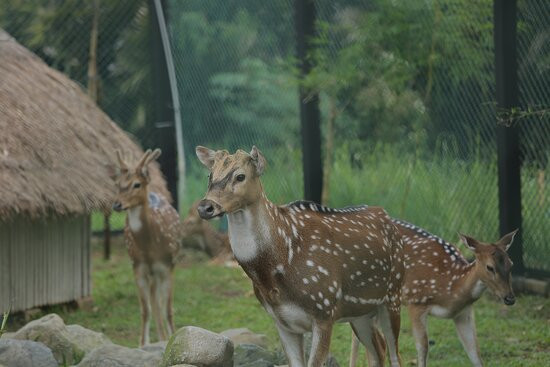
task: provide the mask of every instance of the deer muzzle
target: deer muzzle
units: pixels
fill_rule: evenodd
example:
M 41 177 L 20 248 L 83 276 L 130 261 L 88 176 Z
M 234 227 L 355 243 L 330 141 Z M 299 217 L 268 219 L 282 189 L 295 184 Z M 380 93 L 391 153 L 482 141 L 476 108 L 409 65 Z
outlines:
M 514 304 L 515 302 L 515 298 L 514 294 L 510 293 L 503 297 L 503 303 L 504 301 L 505 305 L 509 305 L 509 306 Z
M 211 200 L 204 199 L 199 202 L 197 209 L 199 216 L 203 219 L 211 219 L 215 217 L 223 215 L 224 213 L 220 205 Z
M 117 212 L 119 212 L 123 211 L 123 207 L 121 203 L 122 202 L 116 201 L 112 204 L 112 209 Z

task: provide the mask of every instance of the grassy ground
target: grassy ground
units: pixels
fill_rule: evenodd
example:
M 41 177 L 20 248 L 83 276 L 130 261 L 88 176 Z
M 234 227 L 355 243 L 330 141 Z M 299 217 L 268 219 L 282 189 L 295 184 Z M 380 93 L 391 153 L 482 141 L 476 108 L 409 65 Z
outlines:
M 256 332 L 267 334 L 272 349 L 280 347 L 273 323 L 254 297 L 250 282 L 240 268 L 228 268 L 209 264 L 194 257 L 189 257 L 175 272 L 175 318 L 176 326 L 194 325 L 218 332 L 231 328 L 246 327 Z M 520 296 L 516 305 L 508 308 L 486 294 L 476 305 L 476 318 L 482 355 L 488 366 L 545 366 L 550 359 L 550 300 L 532 296 Z M 129 346 L 137 346 L 140 326 L 139 308 L 130 263 L 120 237 L 116 237 L 114 245 L 113 258 L 107 262 L 101 260 L 101 247 L 96 243 L 93 247 L 93 295 L 94 305 L 87 310 L 68 310 L 62 307 L 56 307 L 43 312 L 58 312 L 67 323 L 77 323 L 89 328 L 106 333 L 114 342 Z M 468 361 L 456 335 L 452 322 L 445 320 L 430 319 L 430 339 L 436 342 L 430 349 L 430 366 L 468 366 Z M 334 332 L 331 349 L 342 366 L 348 363 L 350 339 L 350 328 L 345 324 L 338 324 Z M 400 347 L 404 365 L 413 365 L 415 357 L 414 344 L 407 315 L 404 311 Z M 21 325 L 10 325 L 11 331 Z M 367 366 L 362 357 L 360 366 Z

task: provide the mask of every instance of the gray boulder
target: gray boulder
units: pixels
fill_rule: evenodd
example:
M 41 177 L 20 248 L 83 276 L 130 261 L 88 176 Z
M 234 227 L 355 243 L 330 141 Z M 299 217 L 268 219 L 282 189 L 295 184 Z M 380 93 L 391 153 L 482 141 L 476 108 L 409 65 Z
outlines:
M 166 367 L 182 364 L 189 364 L 197 366 L 228 367 L 233 367 L 233 344 L 229 338 L 198 327 L 188 326 L 180 329 L 171 337 L 165 351 L 161 366 Z
M 59 364 L 74 364 L 79 362 L 85 354 L 84 349 L 79 346 L 69 331 L 61 318 L 56 314 L 49 314 L 41 318 L 30 322 L 9 337 L 19 340 L 29 340 L 41 342 L 49 348 L 53 353 L 54 357 Z
M 141 347 L 142 350 L 155 354 L 156 354 L 162 359 L 164 353 L 167 345 L 167 341 L 158 341 L 158 342 L 145 345 Z
M 73 324 L 75 325 L 67 325 L 66 327 L 69 333 L 72 342 L 77 345 L 86 353 L 87 353 L 100 346 L 107 344 L 112 344 L 111 340 L 104 334 L 99 332 L 94 331 L 83 327 L 79 325 Z
M 235 367 L 271 367 L 277 365 L 281 365 L 286 363 L 286 359 L 281 353 L 271 352 L 257 345 L 251 344 L 241 344 L 235 347 L 234 362 Z
M 134 349 L 121 346 L 114 344 L 105 344 L 95 349 L 86 355 L 82 361 L 76 367 L 149 367 L 158 366 L 162 359 L 162 355 L 158 353 L 153 353 L 139 349 Z
M 235 329 L 230 329 L 219 333 L 229 338 L 233 343 L 235 347 L 242 344 L 252 344 L 257 345 L 263 348 L 268 348 L 268 340 L 266 336 L 267 335 L 254 333 L 246 328 L 239 328 Z
M 32 341 L 24 340 L 20 340 L 0 339 L 0 366 L 5 365 L 11 367 L 57 367 L 58 364 L 53 355 L 51 350 L 47 348 L 44 344 Z

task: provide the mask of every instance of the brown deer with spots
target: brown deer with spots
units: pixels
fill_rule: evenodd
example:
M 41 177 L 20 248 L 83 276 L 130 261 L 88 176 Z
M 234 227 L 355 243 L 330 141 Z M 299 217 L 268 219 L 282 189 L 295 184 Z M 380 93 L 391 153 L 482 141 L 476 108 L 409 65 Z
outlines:
M 402 246 L 398 230 L 382 208 L 360 206 L 341 209 L 332 209 L 310 202 L 301 201 L 281 206 L 274 205 L 265 196 L 260 179 L 266 165 L 265 158 L 255 146 L 249 154 L 240 150 L 231 155 L 226 151 L 215 151 L 202 147 L 196 147 L 198 159 L 210 170 L 207 193 L 197 208 L 201 217 L 207 219 L 227 214 L 228 218 L 230 244 L 235 257 L 252 281 L 256 297 L 275 321 L 290 367 L 304 366 L 303 334 L 312 331 L 312 344 L 308 366 L 322 366 L 329 351 L 332 329 L 335 322 L 349 322 L 364 345 L 372 352 L 371 365 L 382 365 L 384 356 L 380 355 L 372 338 L 373 325 L 375 317 L 385 336 L 392 366 L 399 366 L 398 341 L 400 326 L 400 294 L 403 277 Z
M 407 304 L 417 351 L 417 365 L 421 367 L 426 366 L 428 349 L 427 316 L 431 315 L 440 318 L 453 319 L 461 342 L 473 366 L 482 366 L 475 326 L 473 304 L 488 287 L 507 305 L 514 305 L 515 299 L 511 283 L 511 271 L 512 263 L 506 252 L 510 246 L 517 230 L 506 235 L 495 243 L 484 243 L 465 235 L 459 235 L 465 245 L 475 253 L 475 261 L 468 263 L 456 247 L 418 227 L 400 220 L 393 220 L 403 234 L 405 267 L 405 279 L 402 290 L 402 301 Z M 352 361 L 356 360 L 358 342 L 354 339 L 352 347 Z
M 160 149 L 146 151 L 137 164 L 132 167 L 126 162 L 118 151 L 119 171 L 115 178 L 119 192 L 113 206 L 114 211 L 127 211 L 127 216 L 124 234 L 129 255 L 131 259 L 141 308 L 141 330 L 140 345 L 148 344 L 150 340 L 149 334 L 151 311 L 154 315 L 157 333 L 160 340 L 166 340 L 174 331 L 172 304 L 173 271 L 176 258 L 180 248 L 181 229 L 179 217 L 177 212 L 160 194 L 147 190 L 150 179 L 147 166 L 161 154 Z

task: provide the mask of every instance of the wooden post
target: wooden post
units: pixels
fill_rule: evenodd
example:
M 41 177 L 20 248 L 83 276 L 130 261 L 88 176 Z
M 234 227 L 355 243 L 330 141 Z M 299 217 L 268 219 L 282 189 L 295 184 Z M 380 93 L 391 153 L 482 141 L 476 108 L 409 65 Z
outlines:
M 517 274 L 525 273 L 525 267 L 523 262 L 521 197 L 520 160 L 520 153 L 518 133 L 518 127 L 513 119 L 512 109 L 519 106 L 519 99 L 516 40 L 516 21 L 517 5 L 516 0 L 494 0 L 494 34 L 497 114 L 503 114 L 510 118 L 510 123 L 499 123 L 497 127 L 498 179 L 499 197 L 499 212 L 500 234 L 504 235 L 518 228 L 520 229 L 509 251 L 510 256 L 514 263 L 513 271 Z
M 100 0 L 94 0 L 93 7 L 92 27 L 90 34 L 89 54 L 88 71 L 88 86 L 87 84 L 88 95 L 99 105 L 99 74 L 97 68 L 97 60 L 98 38 L 99 26 L 100 4 Z M 111 251 L 110 234 L 111 231 L 109 217 L 110 219 L 110 211 L 106 211 L 104 214 L 104 260 L 109 260 Z
M 317 93 L 311 93 L 302 86 L 300 86 L 299 93 L 299 98 L 302 142 L 304 184 L 304 195 L 306 200 L 311 200 L 320 203 L 322 198 L 323 176 L 322 169 L 319 97 Z M 302 78 L 308 74 L 312 68 L 312 61 L 310 57 L 310 51 L 313 47 L 312 42 L 315 35 L 315 4 L 314 0 L 295 0 L 295 26 L 296 32 L 297 54 L 300 72 Z

